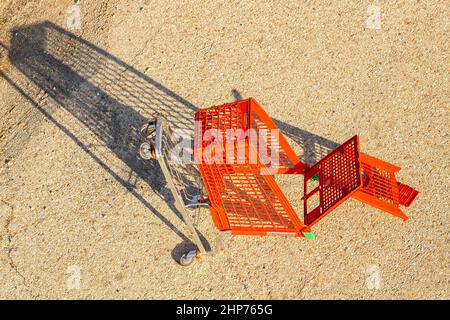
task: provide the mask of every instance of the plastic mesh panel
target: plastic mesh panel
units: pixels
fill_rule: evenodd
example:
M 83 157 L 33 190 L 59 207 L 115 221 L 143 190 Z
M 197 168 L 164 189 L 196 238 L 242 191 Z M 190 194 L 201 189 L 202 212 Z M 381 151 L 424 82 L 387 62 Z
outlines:
M 263 136 L 268 147 L 275 150 L 276 154 L 284 154 L 284 171 L 300 162 L 280 133 L 278 137 L 271 135 L 271 130 L 277 128 L 264 111 L 253 99 L 250 99 L 220 106 L 196 111 L 195 149 L 194 149 L 195 159 L 208 193 L 211 214 L 218 229 L 224 231 L 231 231 L 235 234 L 241 234 L 264 235 L 270 233 L 292 233 L 303 236 L 304 226 L 271 175 L 267 175 L 267 167 L 261 159 L 254 141 L 249 138 L 245 131 L 250 127 Z M 243 144 L 237 145 L 234 140 L 229 140 L 227 134 L 228 129 L 242 129 L 245 139 Z M 207 131 L 212 129 L 217 131 L 211 133 L 216 137 L 212 138 Z M 231 158 L 226 153 L 231 150 Z M 277 162 L 275 170 L 280 169 Z M 252 153 L 256 158 L 250 157 Z
M 304 212 L 306 225 L 311 226 L 330 212 L 339 204 L 348 198 L 361 184 L 359 164 L 359 146 L 358 137 L 355 136 L 337 148 L 311 168 L 305 175 L 304 190 Z M 319 202 L 318 206 L 309 210 L 308 202 L 313 196 L 317 196 L 317 192 L 319 196 Z M 318 185 L 312 190 L 308 190 L 308 181 L 312 179 L 318 179 Z
M 399 209 L 399 203 L 406 206 L 410 205 L 419 192 L 408 186 L 396 181 L 395 173 L 401 169 L 396 166 L 362 153 L 360 159 L 362 169 L 363 181 L 363 186 L 352 197 L 406 220 L 409 218 Z

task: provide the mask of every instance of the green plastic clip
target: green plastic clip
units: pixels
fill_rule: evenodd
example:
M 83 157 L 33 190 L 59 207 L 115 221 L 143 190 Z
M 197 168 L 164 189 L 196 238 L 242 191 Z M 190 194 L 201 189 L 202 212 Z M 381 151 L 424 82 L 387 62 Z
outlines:
M 314 232 L 310 231 L 312 232 L 304 232 L 304 234 L 307 240 L 308 239 L 315 239 L 315 235 Z

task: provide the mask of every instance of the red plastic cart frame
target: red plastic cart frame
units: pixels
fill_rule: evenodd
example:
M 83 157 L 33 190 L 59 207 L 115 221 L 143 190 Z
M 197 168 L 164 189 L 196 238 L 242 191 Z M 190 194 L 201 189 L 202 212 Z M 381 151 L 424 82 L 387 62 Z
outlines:
M 350 197 L 357 199 L 407 220 L 406 216 L 399 208 L 399 204 L 409 206 L 419 192 L 412 188 L 397 182 L 395 177 L 398 167 L 360 153 L 358 136 L 355 136 L 334 150 L 311 168 L 306 164 L 301 162 L 285 138 L 264 110 L 254 99 L 244 100 L 200 110 L 196 112 L 195 159 L 207 191 L 212 217 L 218 229 L 222 231 L 230 231 L 234 234 L 261 235 L 278 234 L 292 234 L 310 237 L 311 227 Z M 272 176 L 274 174 L 304 174 L 304 222 L 301 221 Z M 228 140 L 227 130 L 255 130 L 259 136 L 257 144 L 249 138 L 249 134 L 244 135 L 245 143 L 237 146 L 236 139 Z M 208 138 L 208 130 L 215 130 L 215 134 L 220 136 L 220 143 L 215 145 L 215 152 L 211 152 L 211 145 L 215 141 Z M 265 149 L 263 154 L 270 154 L 270 167 L 261 157 L 261 148 Z M 228 154 L 234 152 L 231 163 L 223 154 Z M 244 161 L 235 161 L 239 156 L 244 151 Z M 250 161 L 252 153 L 258 154 L 256 161 Z M 219 157 L 211 161 L 211 157 L 220 153 Z M 266 143 L 261 147 L 261 140 Z

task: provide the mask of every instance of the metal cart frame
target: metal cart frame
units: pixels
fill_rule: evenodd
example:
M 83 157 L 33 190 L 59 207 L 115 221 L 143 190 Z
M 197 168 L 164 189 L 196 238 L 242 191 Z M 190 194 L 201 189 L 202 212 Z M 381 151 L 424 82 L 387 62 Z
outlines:
M 147 160 L 151 158 L 156 159 L 166 180 L 168 186 L 175 200 L 174 204 L 176 209 L 180 212 L 185 223 L 192 235 L 192 239 L 197 248 L 196 250 L 191 250 L 183 254 L 180 258 L 179 263 L 184 266 L 190 265 L 196 258 L 198 259 L 203 255 L 212 253 L 212 250 L 207 250 L 198 233 L 191 218 L 192 211 L 200 207 L 208 207 L 207 202 L 198 195 L 186 195 L 185 192 L 178 183 L 181 174 L 171 167 L 169 162 L 171 147 L 175 144 L 172 140 L 171 134 L 167 124 L 163 119 L 157 118 L 145 124 L 141 130 L 141 133 L 146 140 L 141 146 L 140 151 L 141 157 Z

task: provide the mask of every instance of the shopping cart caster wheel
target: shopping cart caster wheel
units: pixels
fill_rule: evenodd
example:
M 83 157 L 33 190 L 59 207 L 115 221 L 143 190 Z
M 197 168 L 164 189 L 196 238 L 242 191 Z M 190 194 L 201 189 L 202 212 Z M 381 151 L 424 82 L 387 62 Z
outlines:
M 155 158 L 155 151 L 153 147 L 150 143 L 145 142 L 140 145 L 139 152 L 140 157 L 145 160 L 149 160 L 153 158 Z
M 191 265 L 194 260 L 195 260 L 197 252 L 195 249 L 184 254 L 180 257 L 179 263 L 183 266 L 187 266 Z
M 146 139 L 150 139 L 153 135 L 155 133 L 156 127 L 156 118 L 149 120 L 148 122 L 141 127 L 140 132 L 141 136 Z

